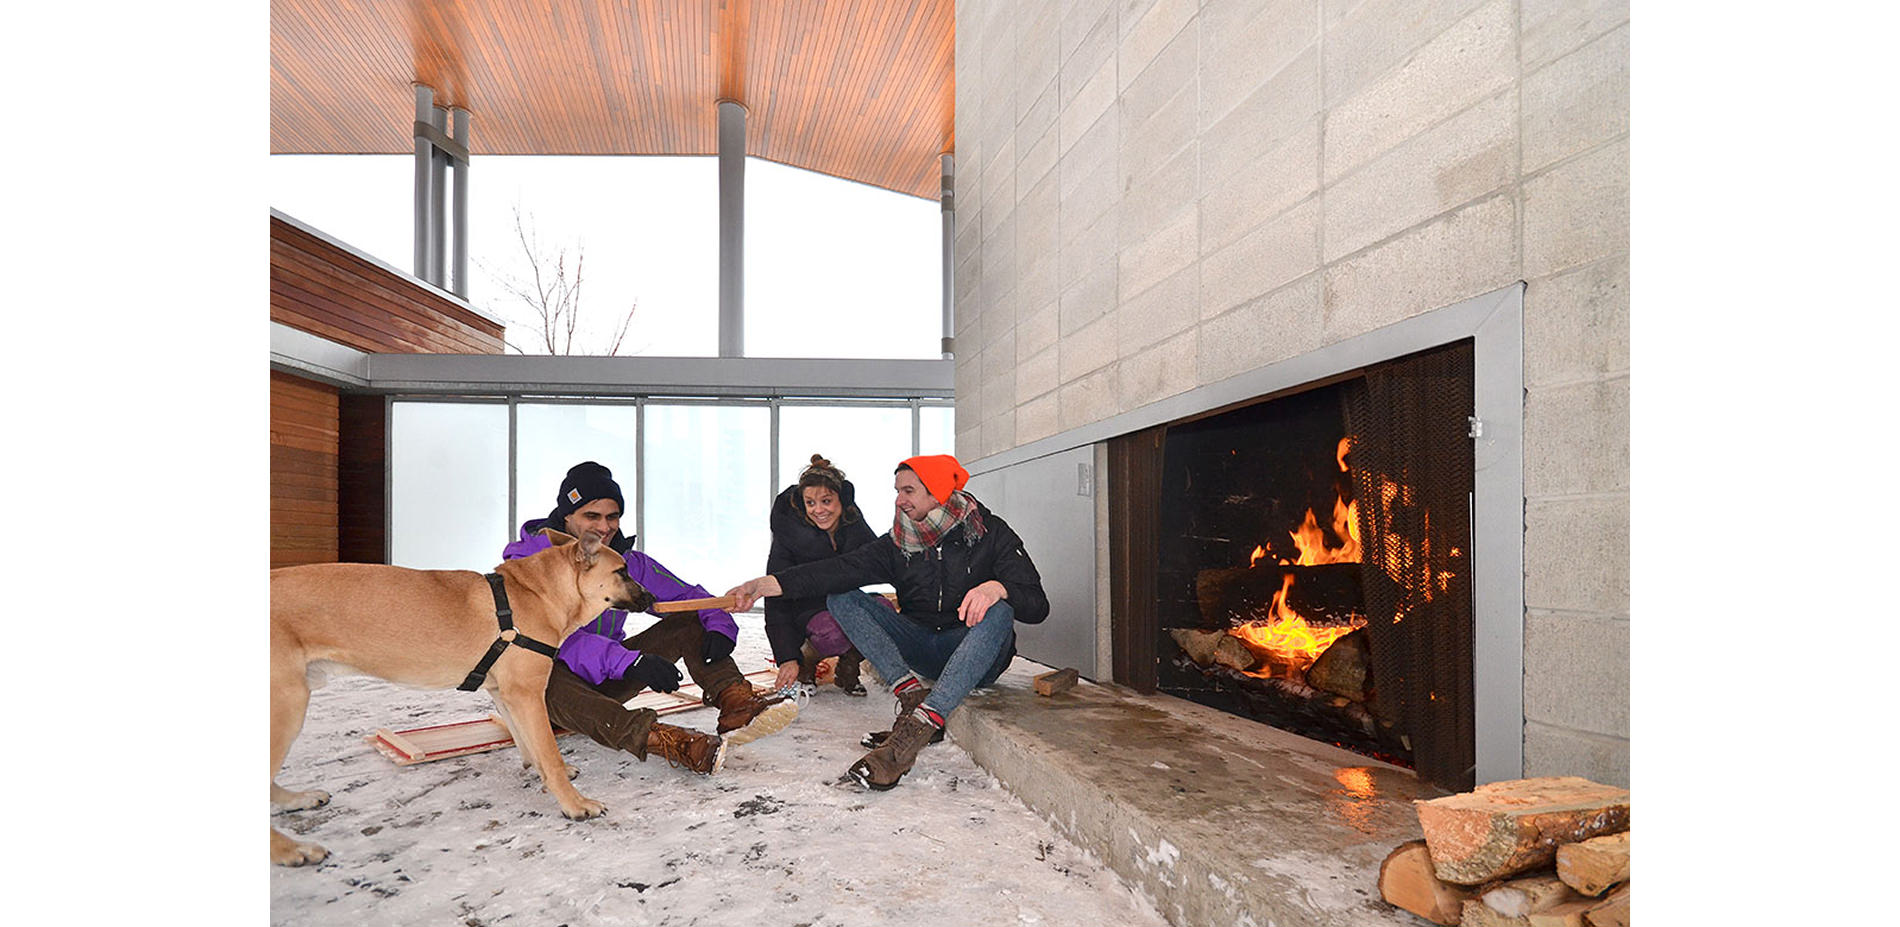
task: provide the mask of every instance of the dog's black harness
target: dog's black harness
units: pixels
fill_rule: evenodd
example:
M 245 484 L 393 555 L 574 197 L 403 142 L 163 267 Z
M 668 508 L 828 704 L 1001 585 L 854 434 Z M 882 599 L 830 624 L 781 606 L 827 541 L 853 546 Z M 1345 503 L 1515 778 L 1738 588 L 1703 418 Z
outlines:
M 500 634 L 476 667 L 457 688 L 463 691 L 475 691 L 481 687 L 489 670 L 502 653 L 511 643 L 553 659 L 557 654 L 557 648 L 520 634 L 513 626 L 512 615 L 504 589 L 503 578 L 499 573 L 484 574 L 493 592 Z

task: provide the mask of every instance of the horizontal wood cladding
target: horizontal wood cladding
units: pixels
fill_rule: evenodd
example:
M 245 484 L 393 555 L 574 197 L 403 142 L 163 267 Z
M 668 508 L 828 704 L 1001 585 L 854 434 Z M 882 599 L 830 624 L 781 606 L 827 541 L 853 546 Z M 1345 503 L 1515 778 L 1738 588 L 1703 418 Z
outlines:
M 275 371 L 270 373 L 270 546 L 272 567 L 337 561 L 338 546 L 337 479 L 340 393 L 336 388 Z
M 448 298 L 271 215 L 270 280 L 270 319 L 367 353 L 424 353 L 491 354 L 502 352 L 503 327 Z
M 271 151 L 275 153 L 411 153 L 415 82 L 435 88 L 437 105 L 465 108 L 471 115 L 469 142 L 473 155 L 710 155 L 717 151 L 717 101 L 733 99 L 748 107 L 747 154 L 932 200 L 940 193 L 938 155 L 953 150 L 955 0 L 547 0 L 535 3 L 489 0 L 271 0 Z

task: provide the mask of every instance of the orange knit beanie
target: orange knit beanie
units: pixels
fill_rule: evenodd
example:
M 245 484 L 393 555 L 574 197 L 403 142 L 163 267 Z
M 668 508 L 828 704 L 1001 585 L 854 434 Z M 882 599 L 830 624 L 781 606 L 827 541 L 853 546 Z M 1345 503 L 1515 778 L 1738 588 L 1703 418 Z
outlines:
M 968 482 L 970 474 L 951 454 L 913 456 L 903 461 L 903 465 L 916 473 L 920 481 L 939 503 L 947 502 L 951 492 L 962 489 Z

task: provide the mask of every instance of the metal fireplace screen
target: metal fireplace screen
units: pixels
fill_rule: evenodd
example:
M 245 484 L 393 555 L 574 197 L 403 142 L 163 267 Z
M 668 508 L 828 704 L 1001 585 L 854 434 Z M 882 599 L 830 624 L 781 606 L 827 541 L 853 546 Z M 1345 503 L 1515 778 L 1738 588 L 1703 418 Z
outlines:
M 1373 678 L 1380 694 L 1373 707 L 1380 717 L 1408 733 L 1418 776 L 1456 791 L 1473 787 L 1475 775 L 1470 495 L 1473 484 L 1473 451 L 1469 435 L 1473 373 L 1473 345 L 1466 341 L 1378 365 L 1344 387 L 1346 427 L 1353 439 L 1352 464 L 1363 553 L 1362 577 Z

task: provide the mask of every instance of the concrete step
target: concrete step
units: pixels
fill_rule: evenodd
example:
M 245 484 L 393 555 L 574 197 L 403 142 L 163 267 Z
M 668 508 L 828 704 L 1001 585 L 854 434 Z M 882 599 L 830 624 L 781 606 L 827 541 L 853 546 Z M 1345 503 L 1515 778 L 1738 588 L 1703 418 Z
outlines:
M 1178 927 L 1245 925 L 1291 927 L 1415 927 L 1424 922 L 1381 901 L 1376 884 L 1380 863 L 1396 845 L 1422 836 L 1411 801 L 1447 794 L 1416 779 L 1410 771 L 1170 696 L 1143 696 L 1119 687 L 1086 682 L 1051 697 L 1036 696 L 1030 679 L 1051 668 L 1019 657 L 994 687 L 971 695 L 949 719 L 950 738 L 1024 802 L 1155 900 L 1157 908 Z

